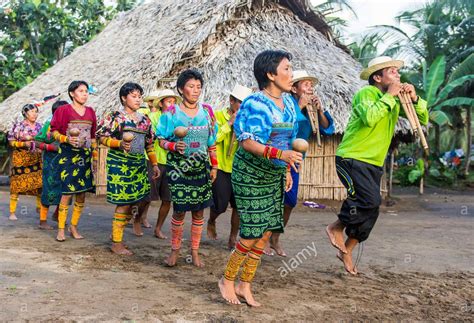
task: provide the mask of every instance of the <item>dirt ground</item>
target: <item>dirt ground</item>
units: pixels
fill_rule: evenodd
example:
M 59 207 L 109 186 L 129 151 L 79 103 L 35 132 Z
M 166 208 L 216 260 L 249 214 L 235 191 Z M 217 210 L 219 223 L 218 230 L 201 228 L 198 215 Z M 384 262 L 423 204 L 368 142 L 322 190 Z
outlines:
M 370 238 L 363 246 L 358 267 L 361 274 L 357 277 L 349 277 L 344 272 L 325 236 L 324 226 L 335 219 L 335 209 L 315 210 L 299 207 L 293 215 L 282 241 L 288 254 L 287 258 L 265 256 L 254 282 L 255 297 L 265 305 L 257 310 L 244 305 L 236 306 L 227 305 L 220 298 L 217 283 L 229 254 L 225 248 L 230 217 L 229 211 L 218 219 L 219 241 L 209 241 L 204 236 L 201 252 L 206 265 L 204 269 L 197 269 L 187 262 L 189 252 L 184 248 L 177 268 L 168 268 L 162 263 L 170 249 L 170 242 L 153 238 L 152 229 L 145 229 L 145 237 L 134 237 L 129 227 L 124 238 L 136 255 L 126 258 L 113 255 L 108 249 L 113 207 L 100 198 L 90 198 L 80 223 L 80 231 L 87 239 L 80 241 L 68 240 L 62 244 L 54 241 L 55 231 L 38 231 L 33 197 L 20 197 L 17 223 L 8 221 L 8 192 L 0 191 L 0 321 L 201 321 L 358 321 L 362 320 L 419 321 L 474 321 L 474 238 L 474 192 L 431 191 L 420 197 L 413 191 L 397 191 L 395 206 L 383 207 L 377 224 Z M 158 202 L 150 209 L 150 221 L 156 221 Z M 189 238 L 190 220 L 188 216 L 185 228 L 185 238 Z M 190 246 L 187 239 L 183 246 Z

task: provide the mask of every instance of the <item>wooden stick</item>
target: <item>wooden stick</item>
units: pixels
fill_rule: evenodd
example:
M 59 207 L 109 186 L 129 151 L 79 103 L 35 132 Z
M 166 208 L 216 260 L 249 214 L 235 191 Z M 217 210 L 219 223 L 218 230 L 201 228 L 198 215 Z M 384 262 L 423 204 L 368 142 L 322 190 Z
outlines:
M 409 93 L 405 93 L 406 96 L 408 101 L 408 105 L 414 117 L 415 125 L 418 131 L 418 135 L 422 146 L 427 156 L 429 153 L 429 147 L 425 136 L 424 135 L 423 130 L 418 117 L 412 101 L 408 94 Z
M 319 117 L 317 111 L 315 111 L 313 106 L 308 104 L 307 108 L 308 114 L 312 128 L 313 132 L 316 136 L 317 143 L 318 147 L 322 147 L 321 141 L 321 137 L 319 127 Z
M 413 120 L 413 116 L 411 112 L 411 110 L 408 106 L 408 103 L 404 94 L 405 93 L 400 92 L 400 94 L 398 95 L 403 109 L 408 120 L 410 124 L 410 126 L 415 137 L 417 136 L 417 130 L 415 121 Z

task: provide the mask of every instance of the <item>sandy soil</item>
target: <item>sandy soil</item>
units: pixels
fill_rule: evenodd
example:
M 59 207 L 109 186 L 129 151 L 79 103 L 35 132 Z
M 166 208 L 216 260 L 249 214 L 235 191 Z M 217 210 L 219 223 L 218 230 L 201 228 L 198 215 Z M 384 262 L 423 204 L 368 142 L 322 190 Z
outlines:
M 39 218 L 35 212 L 33 198 L 21 197 L 17 214 L 20 220 L 15 223 L 8 221 L 8 192 L 0 192 L 0 321 L 156 321 L 201 320 L 214 321 L 347 321 L 358 320 L 425 321 L 474 321 L 474 238 L 474 192 L 431 192 L 421 197 L 410 191 L 398 191 L 395 207 L 384 207 L 370 239 L 364 244 L 358 267 L 362 274 L 358 277 L 349 277 L 343 270 L 324 234 L 324 226 L 335 219 L 335 209 L 313 210 L 301 207 L 293 214 L 283 240 L 289 258 L 265 257 L 255 279 L 255 297 L 265 305 L 255 310 L 245 305 L 231 306 L 224 303 L 218 293 L 217 283 L 229 254 L 225 248 L 230 217 L 229 211 L 218 219 L 219 241 L 203 240 L 201 252 L 206 265 L 205 269 L 198 269 L 189 264 L 189 252 L 184 248 L 177 268 L 167 268 L 162 264 L 170 248 L 169 242 L 153 238 L 152 229 L 145 229 L 145 237 L 134 237 L 129 227 L 124 238 L 136 255 L 126 258 L 113 255 L 108 248 L 113 206 L 105 204 L 104 199 L 89 199 L 79 227 L 86 240 L 60 243 L 54 241 L 55 231 L 42 231 L 35 228 Z M 150 209 L 150 221 L 156 221 L 157 204 Z M 187 217 L 185 232 L 189 238 L 190 221 Z M 183 246 L 190 246 L 187 239 Z

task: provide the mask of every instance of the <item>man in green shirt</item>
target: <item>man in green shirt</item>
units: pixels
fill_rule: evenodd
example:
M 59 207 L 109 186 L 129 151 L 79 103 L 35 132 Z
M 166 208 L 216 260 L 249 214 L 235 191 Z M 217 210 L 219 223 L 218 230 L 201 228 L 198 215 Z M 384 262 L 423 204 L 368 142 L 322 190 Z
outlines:
M 231 176 L 233 159 L 237 149 L 238 144 L 233 131 L 233 125 L 236 114 L 243 100 L 252 93 L 251 89 L 237 84 L 229 96 L 230 107 L 215 111 L 215 115 L 218 126 L 218 130 L 216 142 L 218 165 L 218 175 L 212 186 L 214 205 L 210 211 L 210 216 L 207 226 L 207 234 L 209 238 L 215 240 L 217 239 L 216 226 L 215 222 L 218 216 L 226 211 L 230 202 L 232 208 L 231 225 L 231 231 L 229 236 L 228 245 L 229 249 L 233 248 L 235 244 L 239 228 L 239 217 L 237 213 L 231 180 Z
M 355 94 L 352 105 L 353 109 L 341 143 L 336 152 L 336 168 L 338 176 L 347 190 L 348 197 L 343 203 L 337 220 L 326 228 L 331 244 L 338 249 L 338 257 L 344 264 L 345 270 L 351 274 L 356 275 L 357 271 L 352 261 L 352 251 L 357 244 L 367 239 L 379 215 L 379 207 L 381 203 L 380 184 L 385 158 L 394 133 L 395 126 L 402 111 L 398 97 L 399 92 L 407 92 L 412 101 L 421 124 L 426 125 L 428 121 L 427 103 L 417 96 L 413 85 L 400 82 L 399 68 L 403 66 L 403 61 L 393 60 L 389 57 L 378 57 L 369 62 L 368 67 L 362 71 L 360 78 L 368 81 L 369 85 L 364 87 Z M 348 238 L 344 242 L 344 228 Z

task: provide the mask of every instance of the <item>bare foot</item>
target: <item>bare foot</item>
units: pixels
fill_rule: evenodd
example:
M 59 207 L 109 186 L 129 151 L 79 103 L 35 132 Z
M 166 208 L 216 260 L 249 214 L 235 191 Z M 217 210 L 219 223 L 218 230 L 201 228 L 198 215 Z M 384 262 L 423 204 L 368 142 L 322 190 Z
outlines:
M 149 220 L 146 219 L 142 220 L 142 226 L 146 228 L 150 228 L 153 226 L 147 221 Z
M 236 305 L 240 305 L 241 303 L 238 298 L 235 292 L 235 288 L 234 283 L 235 282 L 227 280 L 223 277 L 218 281 L 218 285 L 220 290 L 221 296 L 225 299 L 227 303 Z
M 132 254 L 134 253 L 127 249 L 127 248 L 124 244 L 120 242 L 121 243 L 113 243 L 111 249 L 112 252 L 119 255 L 124 255 L 129 256 L 134 255 Z
M 65 235 L 64 229 L 58 229 L 57 238 L 56 236 L 56 241 L 60 242 L 64 242 L 66 240 Z
M 270 243 L 270 248 L 274 250 L 276 253 L 278 255 L 282 257 L 287 257 L 287 255 L 281 246 L 279 242 L 275 242 L 277 243 Z
M 337 258 L 343 262 L 345 270 L 350 274 L 353 275 L 357 275 L 358 273 L 357 268 L 353 265 L 352 260 L 352 254 L 348 253 L 349 254 L 343 254 L 343 253 L 339 251 L 337 254 Z
M 40 223 L 38 227 L 39 229 L 46 230 L 51 230 L 54 228 L 46 223 L 48 222 L 46 221 L 40 221 Z
M 70 225 L 68 228 L 69 233 L 70 233 L 73 238 L 78 240 L 80 239 L 84 239 L 84 238 L 78 231 L 76 226 Z
M 228 249 L 231 250 L 235 247 L 236 241 L 236 237 L 230 236 L 229 236 L 228 245 Z
M 326 227 L 326 232 L 332 245 L 346 255 L 347 251 L 347 250 L 345 246 L 343 232 L 344 228 L 339 221 L 338 219 L 337 221 L 331 224 Z
M 140 237 L 144 235 L 141 227 L 141 223 L 138 221 L 139 222 L 135 222 L 137 221 L 133 222 L 133 232 L 136 236 Z
M 246 303 L 250 306 L 255 307 L 260 307 L 261 305 L 259 302 L 255 301 L 255 300 L 251 291 L 251 283 L 241 282 L 236 286 L 235 291 L 236 295 L 245 299 Z
M 212 240 L 217 240 L 217 237 L 216 226 L 215 222 L 212 222 L 208 221 L 207 226 L 207 237 Z
M 274 252 L 272 248 L 271 248 L 269 243 L 268 243 L 264 250 L 264 254 L 270 256 L 274 256 L 275 253 Z
M 200 268 L 204 267 L 204 263 L 202 262 L 198 253 L 198 250 L 191 250 L 192 258 L 193 265 Z
M 179 250 L 172 250 L 171 255 L 170 253 L 169 257 L 168 257 L 166 262 L 169 267 L 172 267 L 176 265 L 177 260 L 179 256 Z
M 162 233 L 161 228 L 156 228 L 155 231 L 155 237 L 159 239 L 167 239 L 167 236 L 166 236 Z
M 18 220 L 18 219 L 15 214 L 16 213 L 11 213 L 9 217 L 9 220 L 15 221 Z

